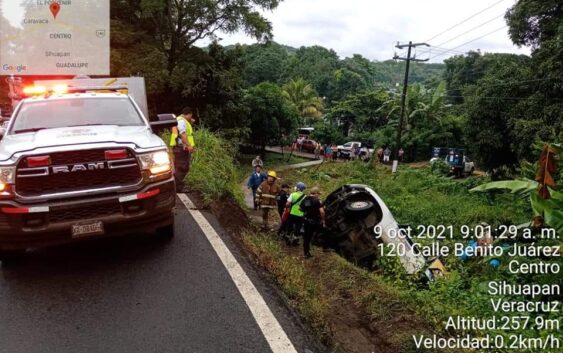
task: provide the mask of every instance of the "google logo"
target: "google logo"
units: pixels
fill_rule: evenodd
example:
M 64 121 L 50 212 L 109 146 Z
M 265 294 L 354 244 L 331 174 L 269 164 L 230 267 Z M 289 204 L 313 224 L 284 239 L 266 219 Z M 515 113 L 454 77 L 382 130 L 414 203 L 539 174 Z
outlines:
M 18 65 L 14 66 L 14 65 L 5 64 L 2 66 L 2 70 L 4 71 L 17 72 L 19 73 L 27 70 L 27 66 L 25 65 Z

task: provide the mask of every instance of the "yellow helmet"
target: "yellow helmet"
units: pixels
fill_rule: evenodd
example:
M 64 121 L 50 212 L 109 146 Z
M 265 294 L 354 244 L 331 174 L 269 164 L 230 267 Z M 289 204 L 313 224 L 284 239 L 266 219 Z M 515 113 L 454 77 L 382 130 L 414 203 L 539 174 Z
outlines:
M 277 180 L 277 173 L 274 171 L 269 171 L 267 175 L 270 177 L 276 178 Z

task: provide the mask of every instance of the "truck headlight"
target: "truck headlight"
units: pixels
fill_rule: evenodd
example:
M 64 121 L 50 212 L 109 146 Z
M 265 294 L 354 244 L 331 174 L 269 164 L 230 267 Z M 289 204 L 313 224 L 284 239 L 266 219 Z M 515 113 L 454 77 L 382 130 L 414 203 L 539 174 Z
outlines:
M 165 173 L 171 171 L 171 163 L 169 155 L 167 151 L 159 151 L 140 155 L 139 159 L 143 170 L 149 170 L 152 175 L 157 175 Z
M 14 184 L 15 180 L 15 167 L 0 167 L 0 192 L 3 192 L 7 190 L 9 184 Z

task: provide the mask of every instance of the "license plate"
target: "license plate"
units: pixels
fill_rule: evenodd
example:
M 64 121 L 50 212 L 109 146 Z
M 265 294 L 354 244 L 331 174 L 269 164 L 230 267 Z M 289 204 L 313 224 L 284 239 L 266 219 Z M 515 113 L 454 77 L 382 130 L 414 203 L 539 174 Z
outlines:
M 94 222 L 72 225 L 72 238 L 79 238 L 91 236 L 96 235 L 103 234 L 104 232 L 103 222 L 99 221 Z

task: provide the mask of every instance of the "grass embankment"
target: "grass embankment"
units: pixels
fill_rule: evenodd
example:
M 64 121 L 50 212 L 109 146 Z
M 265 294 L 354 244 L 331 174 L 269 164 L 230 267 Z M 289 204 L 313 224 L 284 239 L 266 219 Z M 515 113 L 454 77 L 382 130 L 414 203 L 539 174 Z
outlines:
M 415 352 L 412 335 L 434 332 L 444 335 L 462 335 L 463 331 L 444 332 L 444 323 L 451 315 L 472 316 L 482 319 L 494 316 L 485 287 L 487 281 L 504 277 L 510 280 L 505 270 L 495 271 L 484 262 L 461 263 L 458 258 L 451 256 L 445 260 L 449 272 L 446 278 L 436 281 L 427 289 L 422 290 L 414 285 L 398 267 L 397 263 L 386 258 L 379 259 L 379 272 L 371 273 L 357 267 L 332 254 L 328 255 L 318 251 L 313 261 L 303 261 L 300 252 L 288 249 L 270 236 L 260 235 L 245 235 L 244 241 L 262 265 L 272 273 L 297 309 L 325 341 L 342 347 L 348 352 L 361 351 L 372 343 L 378 352 L 387 352 L 385 346 L 396 352 Z M 513 195 L 498 195 L 493 206 L 483 195 L 470 194 L 468 190 L 484 180 L 477 178 L 454 180 L 435 175 L 428 169 L 421 170 L 405 168 L 393 176 L 387 167 L 376 167 L 359 162 L 355 163 L 333 163 L 307 169 L 286 172 L 283 181 L 292 184 L 302 180 L 309 186 L 318 185 L 325 195 L 347 183 L 367 184 L 372 187 L 385 201 L 399 223 L 410 224 L 415 230 L 418 225 L 450 225 L 457 231 L 463 225 L 473 226 L 481 222 L 492 224 L 519 224 L 529 220 L 530 211 L 528 203 Z M 356 327 L 356 334 L 349 336 L 341 334 L 351 332 L 343 327 Z
M 411 336 L 436 332 L 442 336 L 463 334 L 463 331 L 444 332 L 444 323 L 451 315 L 472 316 L 483 319 L 493 316 L 485 286 L 486 282 L 501 277 L 516 283 L 518 278 L 508 276 L 505 269 L 493 270 L 483 261 L 461 263 L 455 256 L 445 259 L 449 272 L 446 278 L 436 281 L 427 289 L 418 288 L 398 270 L 396 262 L 383 258 L 376 273 L 361 269 L 334 254 L 326 254 L 314 249 L 314 259 L 305 261 L 301 255 L 301 249 L 286 247 L 272 234 L 261 234 L 250 227 L 242 232 L 242 241 L 257 263 L 271 273 L 293 306 L 324 342 L 338 351 L 355 352 L 417 352 Z M 481 221 L 493 224 L 519 224 L 529 220 L 529 204 L 513 195 L 498 195 L 492 206 L 483 195 L 467 193 L 469 189 L 484 180 L 476 178 L 453 180 L 434 175 L 427 169 L 402 168 L 396 175 L 392 175 L 387 167 L 376 167 L 357 162 L 353 163 L 331 163 L 309 169 L 283 172 L 283 181 L 293 184 L 303 180 L 309 187 L 319 185 L 325 196 L 345 183 L 368 184 L 383 198 L 399 223 L 409 224 L 415 228 L 419 225 L 452 225 L 456 230 L 463 225 L 473 226 Z M 235 149 L 206 131 L 196 133 L 198 148 L 189 178 L 189 187 L 201 193 L 207 202 L 233 197 L 242 205 L 241 181 L 249 171 L 251 155 L 236 164 L 230 152 Z M 234 223 L 245 214 L 232 216 L 218 213 L 221 220 Z M 267 167 L 276 168 L 281 156 L 271 159 L 267 154 L 265 162 Z M 530 336 L 534 330 L 508 332 Z M 511 350 L 497 350 L 504 353 Z
M 314 250 L 315 258 L 306 261 L 302 258 L 302 249 L 289 249 L 272 235 L 246 233 L 243 237 L 243 242 L 253 255 L 258 263 L 271 273 L 293 306 L 318 337 L 335 352 L 383 352 L 404 353 L 417 352 L 412 342 L 412 335 L 432 333 L 425 322 L 416 314 L 415 306 L 406 294 L 401 292 L 378 276 L 355 266 L 334 253 L 321 253 Z
M 244 196 L 237 179 L 238 169 L 235 159 L 235 155 L 233 151 L 237 151 L 237 146 L 232 145 L 207 130 L 197 130 L 193 133 L 197 149 L 193 156 L 190 171 L 186 180 L 189 189 L 200 194 L 205 206 L 209 206 L 212 202 L 227 198 L 231 198 L 240 206 L 244 206 Z M 170 141 L 169 133 L 164 133 L 162 137 L 164 141 Z

